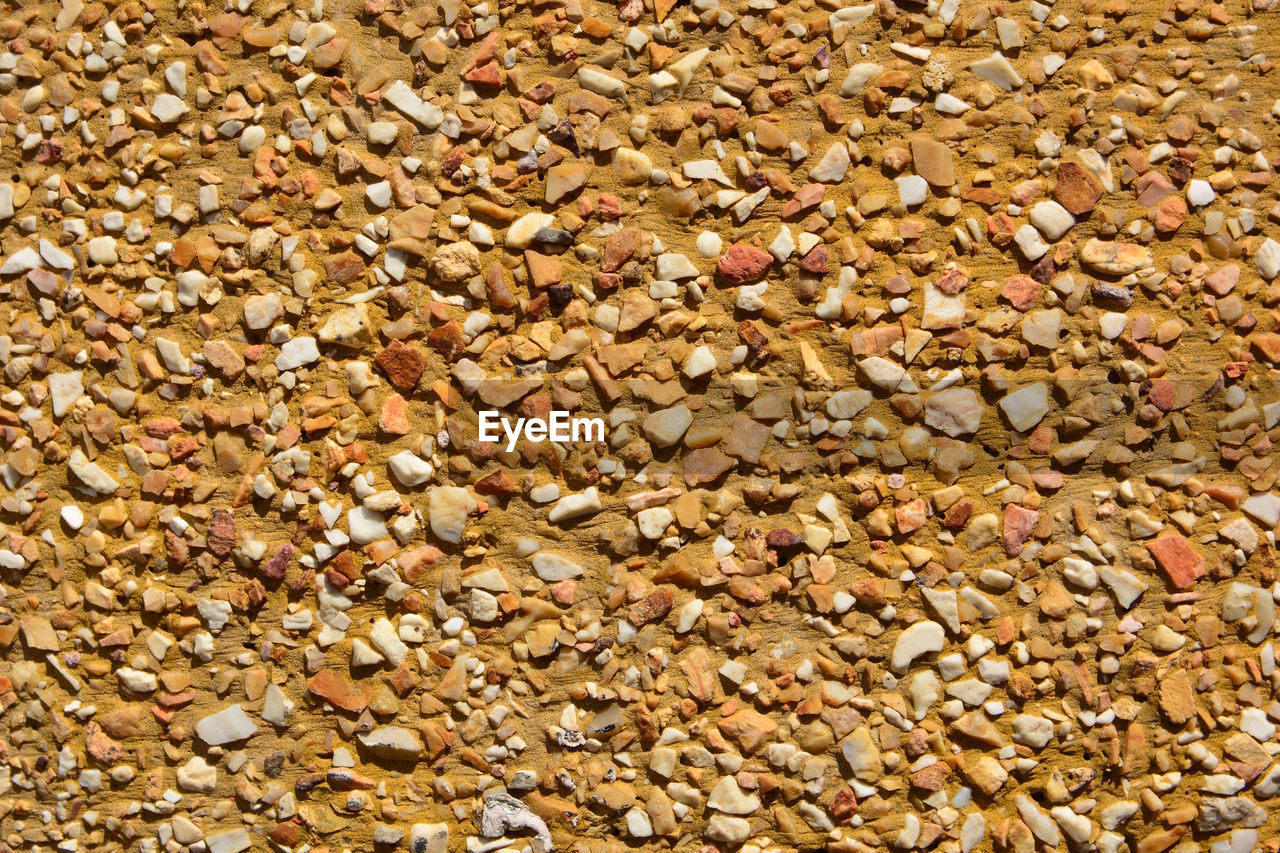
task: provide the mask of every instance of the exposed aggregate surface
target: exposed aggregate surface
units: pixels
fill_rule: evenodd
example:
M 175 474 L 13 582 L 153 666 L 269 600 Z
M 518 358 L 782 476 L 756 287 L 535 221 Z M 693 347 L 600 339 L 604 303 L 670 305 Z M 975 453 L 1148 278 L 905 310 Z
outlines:
M 40 851 L 726 851 L 1277 851 L 1276 539 L 1280 513 L 1272 439 L 1280 439 L 1280 217 L 1275 2 L 730 0 L 231 2 L 8 3 L 0 25 L 0 849 Z M 552 409 L 605 420 L 604 441 L 479 442 L 478 412 L 544 418 Z

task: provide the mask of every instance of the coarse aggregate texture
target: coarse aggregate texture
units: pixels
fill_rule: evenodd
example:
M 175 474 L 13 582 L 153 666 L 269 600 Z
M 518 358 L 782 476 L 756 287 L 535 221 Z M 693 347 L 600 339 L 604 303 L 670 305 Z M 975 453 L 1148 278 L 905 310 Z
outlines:
M 1280 849 L 1275 546 L 1280 507 L 1273 440 L 1280 439 L 1280 226 L 1276 0 L 1052 2 L 773 0 L 179 2 L 6 3 L 0 24 L 0 850 L 237 853 L 576 851 L 1058 851 L 1247 853 Z M 606 434 L 569 442 L 479 440 L 481 411 L 518 419 L 562 411 L 603 421 Z

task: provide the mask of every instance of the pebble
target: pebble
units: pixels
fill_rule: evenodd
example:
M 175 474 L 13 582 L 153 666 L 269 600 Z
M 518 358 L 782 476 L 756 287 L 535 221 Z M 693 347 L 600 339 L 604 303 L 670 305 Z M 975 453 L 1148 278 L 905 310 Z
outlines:
M 374 755 L 379 758 L 400 762 L 417 760 L 422 754 L 424 746 L 420 737 L 417 733 L 400 726 L 380 726 L 367 733 L 361 733 L 359 737 L 360 743 Z
M 914 207 L 922 204 L 928 199 L 928 183 L 925 178 L 917 175 L 896 178 L 899 199 L 902 204 L 908 207 Z
M 538 577 L 547 582 L 558 582 L 581 576 L 584 572 L 583 568 L 569 559 L 559 555 L 539 552 L 532 557 L 532 566 Z
M 396 123 L 391 121 L 375 121 L 368 124 L 366 132 L 370 141 L 376 144 L 390 144 L 395 141 L 398 133 L 398 129 Z
M 925 620 L 909 626 L 899 637 L 894 646 L 891 661 L 891 668 L 896 672 L 903 673 L 914 660 L 922 655 L 942 651 L 945 641 L 945 633 L 943 627 L 935 622 Z
M 69 372 L 49 374 L 48 380 L 53 417 L 58 418 L 63 418 L 84 392 L 84 388 L 82 380 L 83 371 L 73 371 Z
M 694 417 L 687 406 L 681 405 L 651 413 L 643 423 L 643 429 L 646 436 L 651 442 L 659 447 L 669 447 L 677 443 L 684 435 L 692 423 Z
M 283 313 L 283 303 L 280 294 L 273 292 L 268 294 L 250 297 L 245 301 L 243 310 L 246 327 L 253 330 L 262 330 L 271 326 Z
M 1075 219 L 1069 211 L 1061 205 L 1054 201 L 1043 201 L 1032 206 L 1029 216 L 1031 223 L 1048 239 L 1052 241 L 1058 240 L 1065 236 L 1075 224 Z
M 1094 237 L 1086 242 L 1081 250 L 1081 261 L 1099 273 L 1117 276 L 1127 275 L 1152 264 L 1152 256 L 1149 250 L 1136 244 L 1101 241 Z
M 1027 432 L 1034 428 L 1050 411 L 1050 401 L 1048 387 L 1042 384 L 1035 384 L 1012 392 L 1003 397 L 999 404 L 1010 424 L 1018 432 Z
M 444 119 L 443 111 L 440 107 L 426 102 L 402 80 L 395 80 L 382 94 L 382 99 L 404 115 L 417 123 L 426 131 L 434 130 L 442 124 Z
M 595 514 L 603 509 L 598 490 L 594 487 L 590 487 L 582 492 L 561 497 L 548 513 L 548 521 L 554 524 L 564 521 L 577 519 Z
M 191 110 L 180 97 L 167 93 L 157 95 L 150 108 L 151 115 L 157 120 L 163 123 L 170 123 L 175 122 Z
M 441 540 L 448 543 L 457 543 L 461 540 L 467 517 L 478 508 L 477 502 L 466 489 L 452 486 L 439 486 L 430 490 L 428 497 L 429 522 L 433 534 Z
M 448 283 L 460 282 L 478 273 L 480 269 L 480 257 L 478 249 L 472 243 L 459 241 L 439 247 L 432 256 L 432 271 L 442 281 Z
M 319 360 L 320 355 L 316 339 L 308 336 L 290 339 L 280 347 L 280 352 L 274 360 L 275 367 L 280 371 L 293 370 L 311 364 Z
M 197 736 L 207 745 L 216 746 L 249 738 L 257 731 L 257 726 L 245 712 L 241 706 L 236 704 L 204 717 L 194 726 Z
M 434 468 L 430 463 L 408 450 L 404 450 L 388 458 L 388 469 L 398 482 L 407 486 L 418 486 L 430 481 L 434 473 Z
M 371 204 L 377 208 L 382 209 L 389 207 L 393 199 L 391 186 L 388 181 L 381 181 L 367 185 L 365 189 L 365 195 Z

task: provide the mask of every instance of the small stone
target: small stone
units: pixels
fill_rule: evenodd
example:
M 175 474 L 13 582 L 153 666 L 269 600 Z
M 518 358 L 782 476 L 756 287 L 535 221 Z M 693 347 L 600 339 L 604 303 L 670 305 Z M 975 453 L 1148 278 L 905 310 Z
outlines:
M 1023 80 L 1006 58 L 998 52 L 993 52 L 989 57 L 976 61 L 970 65 L 970 69 L 973 73 L 1006 91 L 1010 91 L 1023 85 Z
M 79 507 L 72 504 L 68 504 L 61 507 L 60 512 L 60 516 L 65 524 L 73 531 L 78 531 L 83 525 L 85 520 L 83 511 Z
M 563 199 L 580 189 L 585 185 L 587 178 L 587 169 L 583 164 L 568 163 L 554 166 L 547 170 L 544 200 L 550 204 L 558 204 Z
M 480 589 L 472 589 L 468 610 L 471 619 L 476 622 L 487 623 L 495 621 L 500 613 L 498 601 L 492 594 Z
M 980 427 L 985 408 L 980 397 L 970 388 L 952 387 L 939 392 L 931 396 L 925 405 L 925 422 L 931 427 L 953 438 L 976 433 Z
M 1280 276 L 1280 243 L 1271 238 L 1266 238 L 1254 253 L 1254 262 L 1259 274 L 1266 280 L 1270 281 Z
M 661 586 L 644 598 L 629 607 L 627 613 L 627 619 L 634 627 L 641 627 L 647 624 L 661 621 L 670 611 L 673 605 L 674 597 L 673 588 L 666 586 Z
M 1051 247 L 1042 240 L 1039 231 L 1031 225 L 1023 225 L 1018 228 L 1014 236 L 1014 241 L 1025 258 L 1030 261 L 1035 261 L 1041 258 L 1049 252 Z
M 1241 505 L 1242 511 L 1259 521 L 1268 528 L 1274 528 L 1280 524 L 1280 496 L 1269 492 L 1264 494 L 1254 495 L 1245 500 Z
M 116 239 L 109 236 L 91 238 L 87 244 L 87 253 L 90 260 L 97 264 L 109 266 L 117 263 L 119 259 Z
M 1228 829 L 1238 827 L 1250 828 L 1262 826 L 1267 820 L 1268 815 L 1265 809 L 1246 797 L 1201 797 L 1199 805 L 1199 810 L 1196 821 L 1196 828 L 1202 832 L 1216 834 Z
M 549 583 L 554 583 L 582 576 L 584 572 L 582 567 L 565 557 L 545 552 L 539 552 L 533 556 L 532 563 L 533 569 L 540 579 Z
M 612 164 L 619 181 L 624 185 L 635 185 L 648 182 L 653 170 L 652 162 L 648 156 L 631 148 L 619 147 L 614 152 Z
M 247 830 L 243 828 L 239 828 L 205 836 L 204 842 L 207 853 L 239 853 L 250 848 L 251 840 Z
M 845 177 L 851 162 L 847 146 L 841 142 L 836 142 L 830 146 L 817 165 L 809 171 L 808 176 L 811 181 L 823 183 L 837 183 Z
M 1183 536 L 1168 530 L 1146 546 L 1156 562 L 1164 572 L 1175 589 L 1187 589 L 1205 574 L 1205 560 Z
M 408 848 L 411 853 L 448 853 L 449 831 L 448 825 L 444 823 L 419 823 L 411 826 L 409 833 L 409 841 Z
M 90 461 L 78 447 L 71 451 L 67 461 L 67 467 L 82 484 L 97 494 L 104 495 L 113 494 L 121 485 L 98 465 Z
M 906 672 L 912 661 L 924 654 L 940 652 L 945 644 L 945 629 L 938 623 L 926 620 L 922 620 L 911 625 L 899 635 L 892 653 L 890 665 L 894 672 L 901 674 Z
M 1222 267 L 1207 276 L 1204 282 L 1206 287 L 1217 296 L 1225 296 L 1233 290 L 1240 280 L 1241 269 L 1239 265 L 1233 263 Z
M 589 487 L 580 493 L 567 495 L 561 498 L 551 510 L 548 515 L 548 521 L 553 524 L 594 515 L 603 509 L 598 490 L 594 487 Z
M 272 292 L 264 295 L 252 296 L 246 299 L 243 310 L 246 326 L 252 330 L 260 330 L 268 328 L 283 315 L 283 303 L 278 293 Z
M 707 799 L 707 807 L 722 812 L 735 815 L 750 815 L 759 810 L 761 803 L 758 796 L 743 791 L 732 776 L 723 776 L 713 788 Z
M 716 366 L 715 356 L 708 346 L 700 346 L 695 348 L 686 359 L 682 367 L 682 373 L 690 379 L 699 379 L 713 372 Z
M 394 142 L 397 136 L 397 125 L 391 121 L 375 121 L 368 124 L 366 128 L 366 133 L 370 141 L 376 144 L 390 144 Z
M 938 330 L 959 329 L 964 323 L 966 312 L 966 297 L 963 291 L 953 295 L 948 293 L 931 282 L 925 282 L 925 288 L 923 314 L 921 320 L 921 329 Z
M 1062 843 L 1061 833 L 1053 821 L 1025 794 L 1017 793 L 1014 799 L 1017 810 L 1022 819 L 1038 840 L 1050 847 L 1056 847 Z
M 973 785 L 988 796 L 993 796 L 1004 784 L 1007 780 L 1009 775 L 998 761 L 990 756 L 984 755 L 963 766 L 963 773 L 966 779 Z
M 480 267 L 480 255 L 478 249 L 466 240 L 441 245 L 433 254 L 431 264 L 432 273 L 442 282 L 450 284 L 459 282 L 478 274 Z
M 370 640 L 392 666 L 398 666 L 403 663 L 409 651 L 408 646 L 401 641 L 395 628 L 390 621 L 384 617 L 376 620 L 374 626 L 370 632 Z
M 642 425 L 645 435 L 651 442 L 659 447 L 669 447 L 679 442 L 693 421 L 692 413 L 685 404 L 653 412 L 645 419 Z
M 915 175 L 896 178 L 900 203 L 908 207 L 913 207 L 923 204 L 928 198 L 928 183 L 923 177 Z
M 397 110 L 423 127 L 426 131 L 432 131 L 440 126 L 444 119 L 443 111 L 440 107 L 426 102 L 405 83 L 401 80 L 396 80 L 382 95 L 383 100 Z
M 731 286 L 749 284 L 762 278 L 775 260 L 768 253 L 750 246 L 734 245 L 718 261 L 717 270 L 722 279 Z
M 695 248 L 700 257 L 709 259 L 718 256 L 721 252 L 723 244 L 722 238 L 719 235 L 709 231 L 704 231 L 699 235 L 695 241 Z
M 700 448 L 684 454 L 683 460 L 683 473 L 686 483 L 691 487 L 714 482 L 737 464 L 735 459 L 713 448 Z
M 708 819 L 704 836 L 712 840 L 724 842 L 733 845 L 740 845 L 750 837 L 751 831 L 751 823 L 745 819 L 717 813 L 713 815 Z
M 373 343 L 373 334 L 367 306 L 362 303 L 336 311 L 327 318 L 317 333 L 318 340 L 323 343 L 358 349 Z
M 182 790 L 207 794 L 212 793 L 216 790 L 217 780 L 217 771 L 216 767 L 208 765 L 202 757 L 194 756 L 185 764 L 177 768 L 176 777 L 178 787 Z
M 276 368 L 281 371 L 295 370 L 318 361 L 320 357 L 316 339 L 312 337 L 298 337 L 290 340 L 281 346 L 280 352 L 274 362 Z
M 950 767 L 944 762 L 936 762 L 914 772 L 911 777 L 911 786 L 921 791 L 934 792 L 944 789 L 946 781 L 950 774 Z
M 864 726 L 859 726 L 841 742 L 841 754 L 857 779 L 868 784 L 874 783 L 883 775 L 884 767 L 880 751 L 872 738 L 870 731 Z
M 386 209 L 391 203 L 393 199 L 391 185 L 388 181 L 381 181 L 367 185 L 365 189 L 365 195 L 369 202 L 375 207 L 379 209 Z
M 397 846 L 403 839 L 405 834 L 403 830 L 380 823 L 374 827 L 373 836 L 374 847 L 391 846 Z
M 656 540 L 662 538 L 673 519 L 673 513 L 665 507 L 654 507 L 640 511 L 636 517 L 636 522 L 642 536 L 651 540 Z
M 388 467 L 397 482 L 407 486 L 416 486 L 428 482 L 434 474 L 434 467 L 427 461 L 408 450 L 404 450 L 388 458 Z
M 28 649 L 50 652 L 57 652 L 60 647 L 58 637 L 49 620 L 38 616 L 29 615 L 21 617 L 21 625 L 24 642 Z
M 52 373 L 47 377 L 53 414 L 55 418 L 60 418 L 66 415 L 75 401 L 79 399 L 84 392 L 82 381 L 83 371 L 73 371 L 64 373 Z
M 204 343 L 202 353 L 205 360 L 209 365 L 222 374 L 229 380 L 235 380 L 245 369 L 245 360 L 228 342 L 220 340 L 211 340 Z
M 698 268 L 683 254 L 672 252 L 667 252 L 658 256 L 656 260 L 656 272 L 659 279 L 667 281 L 677 281 L 698 276 L 699 272 Z
M 1019 432 L 1028 432 L 1038 424 L 1047 414 L 1050 408 L 1049 390 L 1045 384 L 1034 384 L 1012 392 L 1001 399 L 999 405 L 1013 428 Z
M 1062 309 L 1047 309 L 1042 311 L 1029 311 L 1019 326 L 1019 330 L 1024 341 L 1030 345 L 1050 350 L 1059 346 L 1062 327 Z
M 956 183 L 952 151 L 945 143 L 922 136 L 911 137 L 910 145 L 915 172 L 932 186 L 939 187 L 949 187 Z
M 1080 252 L 1081 261 L 1100 273 L 1116 276 L 1123 276 L 1137 271 L 1151 265 L 1153 261 L 1150 251 L 1141 245 L 1118 242 L 1104 241 L 1091 237 L 1084 245 Z
M 633 807 L 626 812 L 624 817 L 628 834 L 633 838 L 641 839 L 652 837 L 654 831 L 652 822 L 649 815 L 643 810 L 637 807 Z
M 499 793 L 490 795 L 485 798 L 479 822 L 479 831 L 484 838 L 497 838 L 505 835 L 510 831 L 528 830 L 534 832 L 536 841 L 535 850 L 539 853 L 546 853 L 552 849 L 552 841 L 550 832 L 545 822 L 519 801 L 505 794 Z
M 411 393 L 416 386 L 425 368 L 425 359 L 421 352 L 413 346 L 407 345 L 397 339 L 393 341 L 375 357 L 375 361 L 393 387 L 403 393 Z
M 463 488 L 450 486 L 442 486 L 431 489 L 428 499 L 428 505 L 430 524 L 433 534 L 443 541 L 456 544 L 461 541 L 467 517 L 478 508 L 476 500 Z
M 166 93 L 157 95 L 151 106 L 150 111 L 154 118 L 163 123 L 170 123 L 175 122 L 189 111 L 189 107 L 177 96 Z
M 329 669 L 321 669 L 311 680 L 306 687 L 309 692 L 340 709 L 352 713 L 358 713 L 367 707 L 368 701 L 365 695 Z
M 246 739 L 257 731 L 257 726 L 244 711 L 241 705 L 236 704 L 202 718 L 195 728 L 196 734 L 206 745 L 215 746 Z
M 329 279 L 338 284 L 343 285 L 352 284 L 360 278 L 364 271 L 364 262 L 361 256 L 349 250 L 326 259 L 325 264 L 325 272 Z
M 751 754 L 758 750 L 764 743 L 778 728 L 778 723 L 748 708 L 742 708 L 719 722 L 718 727 L 722 734 L 732 740 L 747 754 Z
M 902 383 L 906 375 L 904 368 L 893 362 L 879 356 L 871 356 L 858 362 L 859 369 L 870 382 L 883 390 L 896 391 Z
M 1000 296 L 1018 310 L 1023 311 L 1034 305 L 1041 290 L 1041 285 L 1032 278 L 1025 276 L 1011 276 L 1001 290 Z
M 1064 162 L 1059 165 L 1056 175 L 1057 181 L 1052 192 L 1053 199 L 1074 216 L 1082 216 L 1092 211 L 1104 193 L 1103 185 L 1088 170 L 1073 162 Z
M 1159 706 L 1164 715 L 1173 723 L 1180 726 L 1195 716 L 1196 706 L 1193 687 L 1189 677 L 1185 670 L 1178 668 L 1169 673 L 1159 681 Z
M 361 744 L 373 755 L 378 758 L 393 761 L 411 762 L 420 759 L 424 748 L 422 740 L 418 734 L 404 727 L 390 725 L 381 726 L 358 736 Z
M 352 508 L 348 513 L 348 532 L 352 541 L 359 545 L 364 545 L 382 538 L 388 535 L 382 514 L 364 506 Z
M 836 420 L 853 418 L 871 404 L 873 398 L 871 392 L 860 389 L 846 389 L 834 393 L 826 400 L 825 409 L 828 415 Z
M 1042 201 L 1032 207 L 1029 216 L 1031 223 L 1050 240 L 1056 241 L 1065 235 L 1076 223 L 1073 216 L 1067 209 L 1057 202 L 1053 201 Z
M 1170 196 L 1160 203 L 1154 210 L 1153 221 L 1156 231 L 1162 234 L 1170 234 L 1177 231 L 1187 219 L 1188 213 L 1185 203 L 1176 196 Z
M 1216 198 L 1216 194 L 1212 186 L 1206 180 L 1194 179 L 1188 182 L 1186 189 L 1186 200 L 1193 207 L 1203 207 L 1212 203 Z
M 505 246 L 512 249 L 526 249 L 533 241 L 534 235 L 544 228 L 549 228 L 555 220 L 551 214 L 533 212 L 526 214 L 513 222 L 508 228 L 504 237 Z

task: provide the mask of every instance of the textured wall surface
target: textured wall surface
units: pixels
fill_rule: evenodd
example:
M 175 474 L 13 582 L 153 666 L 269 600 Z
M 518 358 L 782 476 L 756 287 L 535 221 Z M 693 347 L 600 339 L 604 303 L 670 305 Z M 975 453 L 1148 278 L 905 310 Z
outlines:
M 1280 205 L 1275 0 L 1077 2 L 671 0 L 195 2 L 7 3 L 0 24 L 0 850 L 172 853 L 688 850 L 1247 852 L 1278 849 L 1274 532 L 1280 519 L 1272 438 L 1280 438 Z M 479 440 L 480 412 L 537 420 L 554 410 L 603 421 L 605 435 L 560 442 Z

